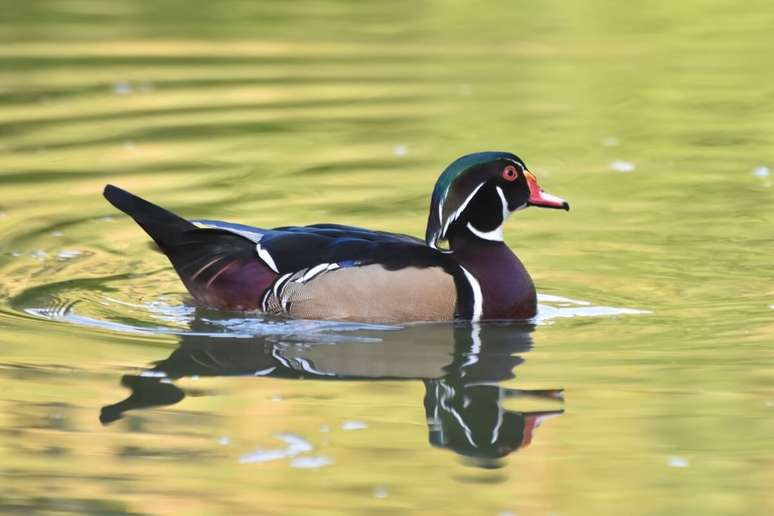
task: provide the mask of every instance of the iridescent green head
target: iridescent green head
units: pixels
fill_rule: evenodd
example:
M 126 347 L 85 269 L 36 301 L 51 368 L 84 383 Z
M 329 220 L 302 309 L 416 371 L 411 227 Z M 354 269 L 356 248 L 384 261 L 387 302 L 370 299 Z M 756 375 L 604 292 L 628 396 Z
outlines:
M 426 233 L 426 243 L 436 249 L 442 240 L 448 240 L 450 235 L 458 230 L 470 231 L 481 239 L 502 241 L 502 224 L 511 213 L 531 205 L 552 208 L 569 209 L 569 205 L 564 200 L 541 191 L 534 176 L 518 156 L 507 152 L 480 152 L 460 157 L 447 167 L 437 181 L 431 197 L 431 204 Z

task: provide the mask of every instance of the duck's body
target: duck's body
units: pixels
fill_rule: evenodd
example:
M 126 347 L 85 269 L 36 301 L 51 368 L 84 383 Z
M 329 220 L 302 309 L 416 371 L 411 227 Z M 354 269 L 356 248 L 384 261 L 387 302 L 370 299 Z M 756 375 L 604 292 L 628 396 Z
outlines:
M 548 207 L 567 207 L 565 202 L 540 192 L 527 184 L 532 177 L 517 157 L 504 153 L 482 153 L 461 158 L 446 170 L 436 185 L 425 241 L 410 236 L 332 224 L 266 229 L 210 220 L 188 221 L 116 187 L 106 186 L 104 195 L 114 206 L 132 216 L 167 255 L 186 287 L 200 305 L 229 310 L 255 310 L 301 318 L 391 322 L 467 319 L 526 319 L 536 315 L 536 296 L 533 282 L 523 265 L 501 239 L 501 226 L 508 214 L 535 201 L 540 194 Z M 520 165 L 525 187 L 516 192 L 503 192 L 520 177 L 516 167 Z M 502 186 L 491 169 L 506 166 L 509 176 L 502 175 Z M 449 250 L 437 249 L 439 240 L 449 240 Z M 453 200 L 454 193 L 463 195 L 460 201 Z M 523 204 L 517 197 L 527 191 Z M 492 206 L 491 193 L 499 206 Z

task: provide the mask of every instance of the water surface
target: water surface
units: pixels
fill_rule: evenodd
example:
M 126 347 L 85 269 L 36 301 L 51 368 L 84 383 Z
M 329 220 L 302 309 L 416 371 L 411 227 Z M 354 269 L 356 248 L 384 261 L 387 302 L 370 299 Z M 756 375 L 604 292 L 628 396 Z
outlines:
M 536 514 L 770 514 L 774 509 L 774 368 L 773 205 L 774 91 L 770 4 L 693 0 L 637 6 L 616 2 L 491 2 L 484 5 L 317 2 L 107 2 L 87 1 L 6 3 L 0 30 L 0 512 L 128 514 L 317 514 L 355 513 Z M 137 226 L 100 199 L 105 182 L 123 186 L 191 218 L 216 218 L 263 226 L 335 222 L 422 235 L 431 187 L 441 170 L 461 153 L 509 149 L 524 158 L 546 189 L 571 201 L 570 213 L 533 209 L 512 216 L 504 235 L 533 275 L 541 295 L 541 317 L 531 324 L 438 324 L 383 326 L 280 320 L 193 308 L 175 274 Z

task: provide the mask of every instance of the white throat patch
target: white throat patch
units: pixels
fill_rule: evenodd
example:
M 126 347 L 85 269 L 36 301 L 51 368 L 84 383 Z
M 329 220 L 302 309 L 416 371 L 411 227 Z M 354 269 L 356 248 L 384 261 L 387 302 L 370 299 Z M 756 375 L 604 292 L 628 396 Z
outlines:
M 503 225 L 511 213 L 508 209 L 508 203 L 504 193 L 501 187 L 497 185 L 496 190 L 501 203 L 502 215 L 503 222 L 496 228 L 490 231 L 482 231 L 476 228 L 470 223 L 467 224 L 467 229 L 471 231 L 473 234 L 482 239 L 492 241 L 499 242 L 503 242 Z
M 481 231 L 477 229 L 470 223 L 467 223 L 467 229 L 472 233 L 481 239 L 498 242 L 503 242 L 503 226 L 502 224 L 495 229 L 487 232 Z

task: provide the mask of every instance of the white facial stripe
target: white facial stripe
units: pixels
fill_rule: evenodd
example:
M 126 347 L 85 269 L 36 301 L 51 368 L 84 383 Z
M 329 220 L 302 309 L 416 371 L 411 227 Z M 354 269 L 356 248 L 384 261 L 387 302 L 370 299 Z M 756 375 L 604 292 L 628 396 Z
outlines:
M 474 190 L 465 200 L 460 206 L 460 207 L 447 217 L 445 224 L 443 226 L 440 236 L 441 239 L 445 238 L 448 228 L 461 214 L 479 190 L 483 187 L 485 183 L 480 183 Z
M 500 186 L 496 186 L 496 190 L 500 199 L 502 208 L 502 213 L 503 223 L 507 219 L 510 214 L 508 207 L 508 202 L 502 189 Z
M 480 320 L 483 312 L 483 297 L 480 285 L 476 278 L 467 270 L 461 266 L 460 267 L 469 283 L 472 290 L 474 303 L 473 304 L 473 312 L 471 320 L 474 322 Z
M 505 160 L 510 162 L 518 166 L 521 172 L 523 173 L 525 169 L 524 165 L 512 159 L 506 158 L 504 158 Z

